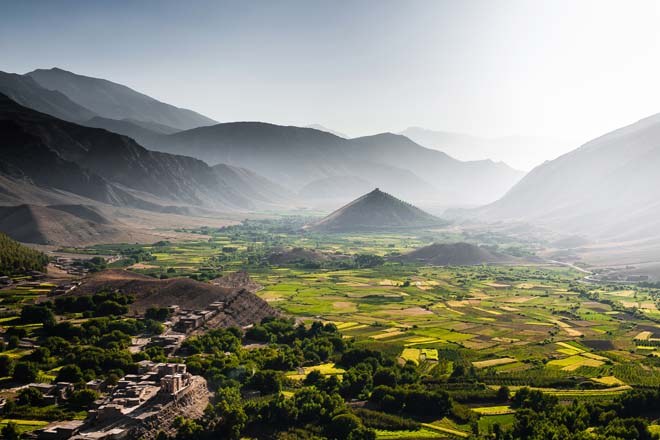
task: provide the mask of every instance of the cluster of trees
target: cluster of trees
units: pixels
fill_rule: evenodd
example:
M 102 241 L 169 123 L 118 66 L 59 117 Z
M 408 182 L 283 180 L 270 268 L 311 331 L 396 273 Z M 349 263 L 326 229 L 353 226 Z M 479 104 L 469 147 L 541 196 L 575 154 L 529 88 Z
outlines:
M 128 313 L 128 305 L 133 302 L 133 297 L 117 293 L 100 293 L 90 296 L 71 296 L 59 297 L 54 302 L 48 301 L 38 304 L 27 304 L 22 307 L 20 314 L 20 321 L 24 324 L 42 323 L 45 329 L 53 335 L 70 336 L 84 336 L 84 325 L 82 329 L 75 328 L 70 323 L 64 322 L 57 325 L 55 314 L 61 315 L 69 313 L 82 313 L 85 318 L 95 317 L 120 316 Z M 17 329 L 12 328 L 5 333 L 5 337 L 13 335 Z M 17 333 L 17 337 L 24 337 L 24 334 Z M 87 324 L 101 321 L 87 321 Z M 144 324 L 150 324 L 148 319 Z M 145 326 L 140 327 L 143 331 Z
M 152 307 L 147 309 L 145 313 L 145 319 L 150 319 L 156 321 L 163 322 L 167 320 L 171 315 L 169 308 L 165 307 Z
M 129 266 L 141 262 L 155 261 L 157 259 L 150 252 L 142 248 L 138 247 L 126 247 L 119 250 L 122 257 L 122 265 Z
M 43 270 L 48 263 L 48 258 L 45 254 L 27 247 L 10 238 L 5 233 L 0 233 L 0 275 L 8 275 L 27 272 L 25 271 L 35 270 L 39 271 Z
M 415 430 L 421 428 L 419 421 L 456 414 L 456 404 L 446 392 L 423 383 L 418 367 L 413 364 L 398 365 L 395 354 L 388 355 L 381 351 L 355 346 L 341 337 L 335 325 L 316 322 L 309 325 L 297 325 L 292 319 L 269 318 L 246 331 L 246 340 L 268 343 L 264 347 L 248 350 L 241 348 L 241 332 L 236 329 L 219 329 L 188 339 L 181 348 L 191 354 L 186 360 L 190 372 L 204 375 L 216 393 L 216 401 L 204 420 L 198 423 L 187 420 L 179 420 L 179 439 L 186 440 L 213 438 L 238 438 L 242 436 L 285 439 L 346 439 L 361 440 L 374 438 L 374 429 Z M 306 365 L 317 365 L 321 362 L 334 362 L 345 370 L 340 380 L 336 375 L 324 375 L 314 370 L 301 382 L 287 378 L 286 373 Z M 368 400 L 373 410 L 355 411 L 344 403 L 353 399 Z M 261 398 L 247 400 L 240 397 L 258 390 Z M 280 392 L 285 388 L 294 390 L 293 395 L 285 396 Z
M 493 428 L 493 437 L 498 440 L 528 439 L 533 440 L 555 439 L 578 440 L 598 438 L 607 439 L 624 439 L 649 440 L 658 438 L 649 431 L 649 421 L 640 416 L 647 415 L 656 408 L 660 407 L 660 390 L 632 390 L 608 402 L 581 402 L 575 401 L 569 406 L 559 404 L 557 398 L 543 393 L 537 390 L 522 388 L 513 397 L 511 406 L 517 409 L 512 429 L 505 430 L 496 424 Z

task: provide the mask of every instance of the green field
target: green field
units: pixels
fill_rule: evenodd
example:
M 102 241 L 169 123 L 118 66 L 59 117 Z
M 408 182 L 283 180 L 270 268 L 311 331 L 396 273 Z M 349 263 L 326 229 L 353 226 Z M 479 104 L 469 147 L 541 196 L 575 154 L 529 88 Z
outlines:
M 411 380 L 446 388 L 450 396 L 466 406 L 461 414 L 450 417 L 420 419 L 420 430 L 375 429 L 378 439 L 468 438 L 473 431 L 487 437 L 496 427 L 511 428 L 516 410 L 508 399 L 523 387 L 538 390 L 568 405 L 574 400 L 607 402 L 636 387 L 660 387 L 660 366 L 657 339 L 660 329 L 657 317 L 658 289 L 629 286 L 584 284 L 583 274 L 561 265 L 537 263 L 531 264 L 442 267 L 398 263 L 390 258 L 435 241 L 470 239 L 447 231 L 426 231 L 422 233 L 321 235 L 300 232 L 295 219 L 291 225 L 285 222 L 250 222 L 222 229 L 201 228 L 184 232 L 197 234 L 198 239 L 175 243 L 161 242 L 150 245 L 107 245 L 69 251 L 121 256 L 114 266 L 161 278 L 185 276 L 204 282 L 238 270 L 247 270 L 253 280 L 263 287 L 256 294 L 283 313 L 307 324 L 316 321 L 334 325 L 341 335 L 337 338 L 358 349 L 373 350 L 391 356 L 393 365 L 411 375 L 388 380 Z M 344 381 L 355 374 L 336 357 L 302 361 L 300 354 L 296 362 L 283 366 L 284 396 L 292 400 L 312 370 L 320 372 L 323 380 Z M 10 311 L 0 324 L 35 340 L 43 331 L 42 324 L 22 324 L 17 316 L 24 305 L 44 298 L 48 285 L 27 288 L 17 287 L 1 290 L 0 300 Z M 489 236 L 478 238 L 480 242 L 523 255 L 529 255 L 528 243 L 519 243 L 509 237 Z M 272 254 L 296 248 L 304 248 L 324 257 L 317 260 L 296 260 L 286 264 L 273 264 Z M 54 382 L 60 367 L 52 359 L 38 372 L 35 381 Z M 16 362 L 29 358 L 33 350 L 13 347 L 2 353 Z M 82 312 L 59 317 L 77 326 L 86 320 Z M 42 427 L 40 420 L 23 420 L 20 429 L 26 431 Z M 502 387 L 509 387 L 503 398 L 494 395 Z M 359 400 L 368 399 L 368 394 L 359 394 Z

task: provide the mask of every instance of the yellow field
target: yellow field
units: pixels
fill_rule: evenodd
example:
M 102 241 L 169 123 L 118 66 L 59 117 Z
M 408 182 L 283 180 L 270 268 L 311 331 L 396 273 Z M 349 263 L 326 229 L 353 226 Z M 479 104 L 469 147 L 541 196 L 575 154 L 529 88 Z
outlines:
M 564 371 L 574 371 L 583 366 L 596 367 L 602 366 L 604 362 L 600 360 L 596 359 L 589 358 L 582 355 L 575 355 L 565 358 L 561 359 L 553 360 L 547 363 L 547 366 L 552 367 L 556 367 L 560 368 Z
M 438 361 L 439 357 L 437 349 L 427 349 L 405 348 L 399 357 L 405 361 L 411 361 L 417 364 L 421 361 Z
M 486 368 L 495 366 L 504 365 L 517 362 L 517 360 L 513 358 L 507 357 L 502 358 L 494 359 L 482 361 L 472 362 L 472 365 L 476 368 Z
M 604 376 L 606 377 L 595 378 L 591 379 L 594 381 L 608 386 L 621 386 L 626 384 L 614 376 Z
M 481 415 L 498 415 L 511 414 L 515 412 L 514 410 L 507 405 L 501 406 L 493 406 L 477 407 L 471 408 L 473 411 Z
M 287 374 L 287 377 L 297 380 L 302 380 L 306 378 L 308 374 L 312 371 L 318 371 L 322 374 L 327 376 L 336 375 L 340 375 L 346 372 L 345 370 L 337 367 L 334 363 L 328 363 L 319 365 L 301 368 L 302 372 L 291 372 Z

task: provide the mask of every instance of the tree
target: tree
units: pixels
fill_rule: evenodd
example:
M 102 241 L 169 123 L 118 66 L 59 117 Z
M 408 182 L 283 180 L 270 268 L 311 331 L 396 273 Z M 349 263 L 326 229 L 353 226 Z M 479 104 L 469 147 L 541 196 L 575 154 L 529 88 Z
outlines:
M 9 349 L 13 349 L 17 348 L 20 343 L 20 338 L 16 335 L 12 335 L 9 337 L 8 344 Z
M 95 391 L 89 389 L 75 390 L 70 397 L 69 401 L 72 406 L 79 409 L 84 409 L 89 407 L 93 402 L 99 398 L 99 394 Z
M 198 438 L 203 431 L 203 427 L 193 420 L 186 418 L 182 416 L 177 416 L 175 419 L 173 424 L 177 431 L 176 440 L 185 440 Z
M 12 377 L 16 381 L 22 383 L 29 383 L 33 382 L 37 379 L 38 370 L 35 364 L 28 362 L 24 362 L 22 361 L 17 363 L 14 369 Z
M 379 266 L 384 263 L 384 258 L 376 255 L 370 254 L 359 254 L 355 256 L 355 263 L 358 268 L 369 268 Z
M 496 397 L 498 401 L 505 402 L 509 400 L 510 390 L 507 386 L 502 386 L 498 389 Z
M 14 366 L 14 362 L 11 357 L 10 357 L 6 355 L 2 355 L 1 357 L 0 355 L 0 376 L 4 377 L 7 376 L 11 376 L 13 372 Z
M 341 414 L 334 417 L 331 421 L 328 427 L 328 438 L 339 440 L 344 440 L 348 439 L 351 433 L 363 426 L 361 420 L 353 414 Z
M 44 400 L 42 392 L 37 389 L 28 387 L 20 390 L 18 394 L 17 402 L 21 405 L 36 406 L 41 406 L 44 404 Z
M 128 307 L 115 301 L 111 300 L 106 300 L 99 304 L 96 310 L 96 316 L 122 315 L 128 312 Z
M 60 369 L 57 375 L 56 380 L 58 382 L 66 382 L 77 383 L 83 381 L 83 374 L 80 368 L 76 365 L 66 365 Z
M 22 273 L 31 270 L 43 270 L 48 263 L 48 257 L 43 253 L 22 245 L 18 242 L 10 238 L 5 233 L 0 233 L 0 273 L 7 274 Z
M 44 305 L 24 305 L 21 310 L 21 321 L 26 324 L 35 323 L 42 323 L 46 326 L 51 325 L 55 323 L 55 316 L 50 308 Z
M 4 426 L 0 432 L 2 434 L 0 437 L 6 440 L 19 440 L 20 436 L 17 425 L 13 422 L 9 422 L 6 426 Z
M 242 400 L 239 391 L 235 388 L 221 388 L 217 394 L 218 399 L 220 403 L 215 407 L 215 411 L 220 419 L 215 428 L 216 433 L 231 439 L 236 439 L 240 438 L 241 434 L 247 423 L 248 419 L 242 404 Z
M 248 387 L 259 391 L 264 394 L 269 394 L 280 393 L 282 386 L 281 373 L 271 370 L 262 370 L 256 372 L 250 379 L 248 383 Z
M 164 307 L 153 307 L 148 309 L 145 313 L 145 319 L 155 320 L 161 322 L 166 321 L 170 316 L 170 312 L 168 308 Z

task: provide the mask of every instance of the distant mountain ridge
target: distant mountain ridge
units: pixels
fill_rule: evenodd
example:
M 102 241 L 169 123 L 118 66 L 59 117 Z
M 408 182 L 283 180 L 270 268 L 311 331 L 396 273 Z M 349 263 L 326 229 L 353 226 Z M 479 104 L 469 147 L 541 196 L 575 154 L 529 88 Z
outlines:
M 217 123 L 215 121 L 191 110 L 176 107 L 157 100 L 123 85 L 103 79 L 80 75 L 58 68 L 38 69 L 26 74 L 44 88 L 61 92 L 73 101 L 90 110 L 99 116 L 111 119 L 132 119 L 159 124 L 179 129 L 188 129 Z
M 347 139 L 351 137 L 343 133 L 326 127 L 320 124 L 310 124 L 312 125 L 307 125 L 306 128 L 310 128 L 321 131 L 327 132 L 339 137 Z
M 416 207 L 376 188 L 376 189 L 344 206 L 319 221 L 307 226 L 306 229 L 310 230 L 328 232 L 350 232 L 388 230 L 409 229 L 439 226 L 444 223 L 440 219 L 427 213 Z
M 0 72 L 0 93 L 7 96 L 16 102 L 24 106 L 53 116 L 61 119 L 73 122 L 86 120 L 95 116 L 94 112 L 74 102 L 68 97 L 60 92 L 46 89 L 42 87 L 32 78 L 28 76 L 10 73 Z
M 386 133 L 354 139 L 346 139 L 327 132 L 309 128 L 279 126 L 260 122 L 242 122 L 211 125 L 216 121 L 190 111 L 165 104 L 122 85 L 53 68 L 36 70 L 25 75 L 4 74 L 8 79 L 0 84 L 8 95 L 17 97 L 23 105 L 65 120 L 127 136 L 150 149 L 200 159 L 211 165 L 224 164 L 250 170 L 282 186 L 311 206 L 326 207 L 335 202 L 345 203 L 368 188 L 377 186 L 411 200 L 443 206 L 473 206 L 491 202 L 503 195 L 523 174 L 503 164 L 486 161 L 461 162 L 439 151 L 424 148 L 402 136 Z
M 300 192 L 309 197 L 309 188 L 314 187 L 325 198 L 342 198 L 342 194 L 333 182 L 347 177 L 354 181 L 362 180 L 373 186 L 397 193 L 410 200 L 431 200 L 446 204 L 473 205 L 487 203 L 497 199 L 522 177 L 523 173 L 513 169 L 504 164 L 490 161 L 461 162 L 439 151 L 427 149 L 402 136 L 389 133 L 353 139 L 344 139 L 330 133 L 313 129 L 256 122 L 234 122 L 188 130 L 155 139 L 145 139 L 144 144 L 155 150 L 192 156 L 211 164 L 225 163 L 250 169 L 286 187 L 292 192 Z
M 146 150 L 131 139 L 102 129 L 90 128 L 54 118 L 19 105 L 4 95 L 0 95 L 0 139 L 3 145 L 0 149 L 0 174 L 45 188 L 62 190 L 104 203 L 158 210 L 170 204 L 196 206 L 222 210 L 246 210 L 272 203 L 265 194 L 286 198 L 284 192 L 277 194 L 279 186 L 255 174 L 228 166 L 213 168 L 197 159 Z M 263 188 L 264 194 L 256 196 Z
M 488 158 L 497 161 L 502 161 L 517 169 L 528 170 L 542 163 L 544 160 L 554 158 L 567 151 L 576 143 L 562 139 L 537 136 L 523 136 L 519 135 L 491 138 L 487 138 L 446 131 L 440 131 L 419 127 L 409 127 L 400 133 L 417 143 L 426 147 L 446 152 L 453 157 L 466 161 L 482 160 Z
M 535 168 L 501 199 L 468 215 L 478 215 L 485 219 L 494 220 L 516 219 L 548 226 L 568 234 L 579 234 L 591 237 L 623 240 L 660 238 L 660 172 L 660 113 L 604 135 L 587 143 L 575 150 Z

